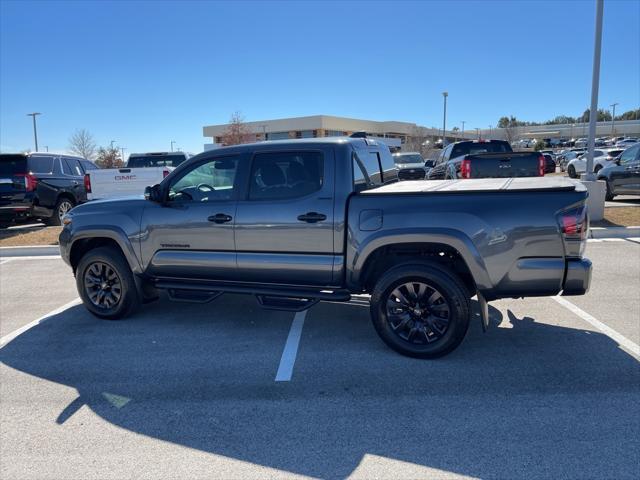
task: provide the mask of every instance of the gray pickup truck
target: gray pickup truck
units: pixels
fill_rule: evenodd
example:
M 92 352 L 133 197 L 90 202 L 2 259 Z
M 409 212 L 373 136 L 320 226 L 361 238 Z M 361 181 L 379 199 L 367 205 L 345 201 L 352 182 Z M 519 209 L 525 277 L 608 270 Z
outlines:
M 87 309 L 100 318 L 117 319 L 129 315 L 139 304 L 156 299 L 162 289 L 175 301 L 208 302 L 225 292 L 254 294 L 264 308 L 300 311 L 320 301 L 348 301 L 352 294 L 371 294 L 370 311 L 374 327 L 386 344 L 402 354 L 423 358 L 439 357 L 455 349 L 465 336 L 471 316 L 471 298 L 477 295 L 485 328 L 488 324 L 487 302 L 498 298 L 584 294 L 590 285 L 591 263 L 582 257 L 589 227 L 585 203 L 587 192 L 582 186 L 562 177 L 400 182 L 388 147 L 372 139 L 340 137 L 266 142 L 228 147 L 199 154 L 177 167 L 161 184 L 148 188 L 145 197 L 91 202 L 77 207 L 64 217 L 60 243 L 61 256 L 73 269 L 80 295 Z

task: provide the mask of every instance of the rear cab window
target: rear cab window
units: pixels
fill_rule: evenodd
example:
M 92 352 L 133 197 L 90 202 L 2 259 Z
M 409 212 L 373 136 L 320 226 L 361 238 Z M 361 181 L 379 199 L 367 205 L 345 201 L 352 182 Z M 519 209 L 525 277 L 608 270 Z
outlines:
M 358 192 L 398 180 L 398 167 L 387 146 L 368 139 L 366 140 L 367 146 L 354 146 L 352 166 L 353 170 L 354 190 Z
M 152 154 L 146 155 L 136 155 L 134 154 L 129 157 L 127 164 L 127 168 L 168 167 L 176 167 L 186 160 L 186 154 L 162 154 L 156 155 Z

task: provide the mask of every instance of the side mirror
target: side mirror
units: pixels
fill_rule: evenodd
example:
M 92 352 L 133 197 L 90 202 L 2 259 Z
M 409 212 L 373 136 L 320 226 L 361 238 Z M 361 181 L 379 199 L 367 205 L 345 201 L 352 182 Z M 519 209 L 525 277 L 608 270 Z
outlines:
M 426 160 L 425 163 L 425 167 L 428 168 L 433 168 L 434 166 L 434 161 L 432 160 Z
M 156 202 L 160 202 L 161 200 L 160 190 L 160 186 L 161 185 L 157 184 L 155 185 L 146 187 L 144 193 L 144 198 L 151 201 Z

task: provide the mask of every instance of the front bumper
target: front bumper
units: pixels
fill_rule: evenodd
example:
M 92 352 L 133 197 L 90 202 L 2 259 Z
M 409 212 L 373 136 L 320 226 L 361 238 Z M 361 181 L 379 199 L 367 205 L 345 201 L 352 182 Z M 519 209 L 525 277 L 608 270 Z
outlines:
M 584 295 L 589 289 L 591 280 L 592 268 L 592 262 L 587 259 L 572 259 L 567 261 L 566 266 L 566 272 L 562 295 L 565 296 L 571 296 Z

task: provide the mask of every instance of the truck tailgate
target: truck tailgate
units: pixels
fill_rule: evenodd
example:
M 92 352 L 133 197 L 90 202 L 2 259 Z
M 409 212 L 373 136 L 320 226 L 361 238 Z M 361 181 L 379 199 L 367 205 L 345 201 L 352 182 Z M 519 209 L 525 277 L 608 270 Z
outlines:
M 91 170 L 86 174 L 89 178 L 91 186 L 91 190 L 88 194 L 88 200 L 116 198 L 134 195 L 143 195 L 146 186 L 150 186 L 161 182 L 166 175 L 174 168 L 170 167 L 150 167 L 148 168 L 132 168 L 110 169 Z
M 533 152 L 512 152 L 510 153 L 496 153 L 474 154 L 466 155 L 464 159 L 470 162 L 470 178 L 497 178 L 520 177 L 535 177 L 540 176 L 540 154 Z

